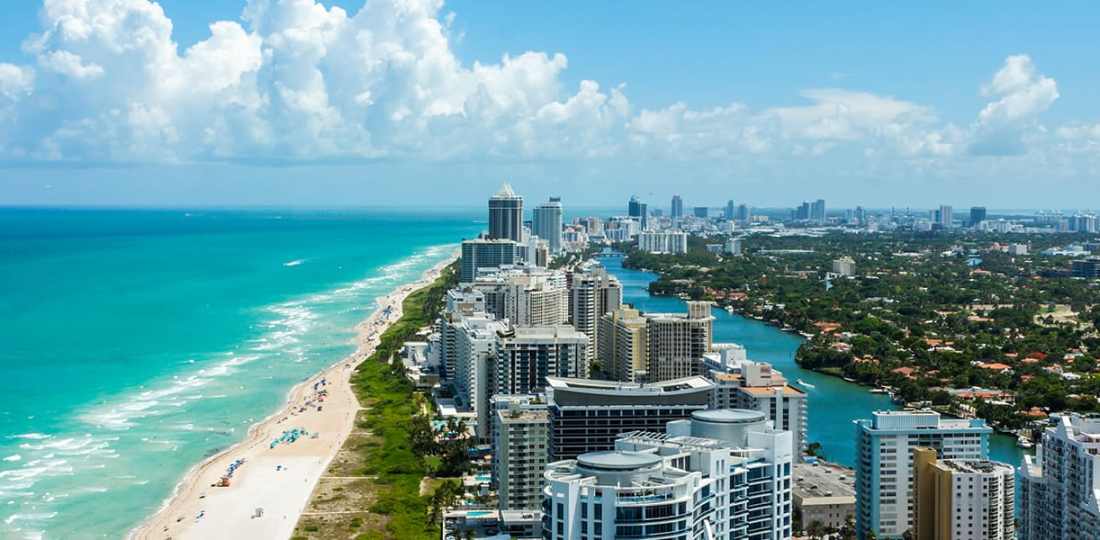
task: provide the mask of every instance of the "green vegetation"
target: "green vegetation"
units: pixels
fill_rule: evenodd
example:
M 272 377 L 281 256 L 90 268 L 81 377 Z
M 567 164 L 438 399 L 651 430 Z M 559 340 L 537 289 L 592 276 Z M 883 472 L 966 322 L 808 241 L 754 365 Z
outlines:
M 1039 250 L 1087 238 L 1067 235 L 953 235 L 900 232 L 884 234 L 831 233 L 820 237 L 752 235 L 745 240 L 744 257 L 723 258 L 705 252 L 702 239 L 692 238 L 686 256 L 650 255 L 628 247 L 625 265 L 657 271 L 661 277 L 650 286 L 653 294 L 685 294 L 693 298 L 714 300 L 741 313 L 811 337 L 798 351 L 797 360 L 804 367 L 857 380 L 863 384 L 894 387 L 897 396 L 907 402 L 925 402 L 952 414 L 983 417 L 1002 428 L 1017 429 L 1048 412 L 1064 410 L 1099 411 L 1100 380 L 1095 356 L 1100 350 L 1100 286 L 1097 282 L 1069 277 L 1067 257 L 1039 255 Z M 846 255 L 855 259 L 856 275 L 849 277 L 830 276 L 833 261 Z M 1016 242 L 1029 244 L 1031 255 L 1012 256 L 1000 246 Z
M 352 379 L 357 396 L 364 409 L 356 423 L 356 430 L 368 432 L 370 436 L 366 443 L 360 441 L 352 447 L 350 438 L 344 449 L 357 453 L 360 460 L 356 475 L 366 478 L 351 485 L 368 500 L 365 513 L 345 519 L 322 520 L 305 517 L 298 524 L 294 538 L 432 539 L 439 538 L 440 530 L 435 520 L 429 520 L 430 497 L 420 495 L 421 480 L 432 472 L 434 445 L 426 444 L 417 426 L 431 426 L 423 407 L 425 397 L 406 379 L 398 354 L 405 341 L 412 339 L 420 330 L 430 324 L 441 309 L 444 295 L 457 279 L 453 264 L 432 284 L 409 295 L 403 303 L 403 316 L 383 333 L 377 350 L 360 365 Z M 318 492 L 310 505 L 318 505 Z

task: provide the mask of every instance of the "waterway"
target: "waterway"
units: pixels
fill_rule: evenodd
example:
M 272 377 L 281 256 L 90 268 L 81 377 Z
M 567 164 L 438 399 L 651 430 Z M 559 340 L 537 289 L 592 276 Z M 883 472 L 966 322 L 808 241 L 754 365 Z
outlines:
M 853 422 L 859 419 L 870 419 L 874 411 L 898 409 L 887 395 L 873 394 L 866 388 L 839 378 L 800 368 L 795 361 L 795 354 L 802 341 L 801 337 L 756 320 L 715 308 L 714 341 L 739 343 L 746 348 L 749 358 L 770 363 L 792 383 L 799 380 L 814 386 L 802 385 L 807 392 L 808 408 L 808 429 L 807 442 L 820 442 L 826 459 L 850 467 L 854 466 L 856 453 L 856 431 Z M 649 295 L 648 285 L 657 278 L 657 274 L 623 268 L 621 257 L 605 257 L 600 260 L 608 271 L 619 278 L 623 286 L 625 302 L 644 312 L 685 312 L 686 308 L 684 301 L 675 297 Z M 990 458 L 1017 466 L 1022 462 L 1023 451 L 1016 446 L 1014 438 L 995 433 L 990 439 Z

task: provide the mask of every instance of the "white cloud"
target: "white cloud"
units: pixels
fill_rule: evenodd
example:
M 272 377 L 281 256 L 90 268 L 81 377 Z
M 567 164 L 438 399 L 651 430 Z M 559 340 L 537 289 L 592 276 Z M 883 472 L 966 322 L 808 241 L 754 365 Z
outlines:
M 249 0 L 239 21 L 212 22 L 208 38 L 182 51 L 172 38 L 172 20 L 151 0 L 44 0 L 41 31 L 22 43 L 32 67 L 0 64 L 0 158 L 137 162 L 169 162 L 215 160 L 314 160 L 381 157 L 416 160 L 633 158 L 751 160 L 766 157 L 812 159 L 835 152 L 851 152 L 865 160 L 947 160 L 973 153 L 1016 153 L 1058 94 L 1054 80 L 1040 74 L 1027 56 L 1012 56 L 982 90 L 991 100 L 968 130 L 940 121 L 931 107 L 892 97 L 836 88 L 803 90 L 804 105 L 755 109 L 738 102 L 699 110 L 684 104 L 634 110 L 623 85 L 607 87 L 589 79 L 567 89 L 562 77 L 570 62 L 563 54 L 534 51 L 502 56 L 497 62 L 464 64 L 453 51 L 454 13 L 444 13 L 442 0 L 371 0 L 354 13 L 311 0 Z

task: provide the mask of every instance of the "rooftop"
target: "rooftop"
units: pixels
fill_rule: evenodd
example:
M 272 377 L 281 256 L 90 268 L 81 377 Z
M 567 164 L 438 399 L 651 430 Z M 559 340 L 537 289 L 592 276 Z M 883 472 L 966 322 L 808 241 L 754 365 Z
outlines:
M 795 464 L 794 469 L 795 482 L 792 491 L 793 495 L 804 504 L 808 501 L 822 503 L 854 502 L 855 494 L 854 485 L 855 471 L 834 464 L 823 462 L 819 462 L 815 464 L 803 463 Z M 845 498 L 851 501 L 840 500 Z
M 652 467 L 660 464 L 663 460 L 658 456 L 653 454 L 627 451 L 604 451 L 602 452 L 593 452 L 580 455 L 577 459 L 577 464 L 587 469 L 598 470 L 620 470 L 624 471 Z
M 734 424 L 750 424 L 765 421 L 766 417 L 763 412 L 754 410 L 736 409 L 711 409 L 707 410 L 696 411 L 692 413 L 692 419 L 711 423 Z
M 774 395 L 776 389 L 782 388 L 784 397 L 798 397 L 805 396 L 805 393 L 788 385 L 782 387 L 776 386 L 755 386 L 741 387 L 740 389 L 745 392 L 754 396 L 766 397 Z

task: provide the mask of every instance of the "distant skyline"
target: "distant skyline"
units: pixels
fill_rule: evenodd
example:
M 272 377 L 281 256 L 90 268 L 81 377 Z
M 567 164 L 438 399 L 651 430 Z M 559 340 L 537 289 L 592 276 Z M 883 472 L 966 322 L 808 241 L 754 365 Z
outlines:
M 551 4 L 376 0 L 324 2 L 309 0 L 49 0 L 13 3 L 0 24 L 0 205 L 174 206 L 477 206 L 506 179 L 532 203 L 561 194 L 565 205 L 604 206 L 637 193 L 652 208 L 666 209 L 673 192 L 684 196 L 685 206 L 739 203 L 780 209 L 823 197 L 830 207 L 879 207 L 1100 208 L 1100 51 L 1100 5 L 1074 1 L 1039 10 L 1035 5 L 782 5 L 629 3 Z

